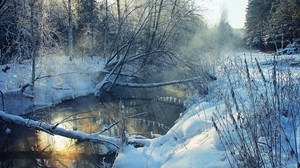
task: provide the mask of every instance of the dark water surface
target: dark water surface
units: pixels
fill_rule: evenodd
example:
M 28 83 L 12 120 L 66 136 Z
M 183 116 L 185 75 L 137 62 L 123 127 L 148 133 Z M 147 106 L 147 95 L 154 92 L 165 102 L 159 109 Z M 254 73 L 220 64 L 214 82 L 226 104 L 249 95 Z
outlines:
M 118 124 L 112 127 L 113 124 L 123 119 L 126 121 L 126 129 L 129 135 L 141 135 L 151 139 L 151 134 L 165 134 L 178 118 L 180 113 L 184 111 L 183 102 L 185 95 L 173 88 L 168 90 L 164 89 L 149 89 L 147 90 L 114 88 L 114 92 L 100 96 L 101 98 L 90 95 L 71 100 L 67 100 L 55 106 L 33 112 L 23 117 L 39 120 L 39 121 L 54 124 L 61 123 L 58 125 L 66 129 L 82 131 L 88 133 L 103 132 L 100 134 L 119 137 L 119 128 L 123 126 Z M 79 142 L 62 137 L 50 135 L 30 129 L 6 123 L 0 122 L 1 127 L 0 132 L 1 137 L 0 140 L 0 163 L 1 167 L 110 167 L 114 159 L 114 154 L 109 152 L 104 146 L 90 142 Z

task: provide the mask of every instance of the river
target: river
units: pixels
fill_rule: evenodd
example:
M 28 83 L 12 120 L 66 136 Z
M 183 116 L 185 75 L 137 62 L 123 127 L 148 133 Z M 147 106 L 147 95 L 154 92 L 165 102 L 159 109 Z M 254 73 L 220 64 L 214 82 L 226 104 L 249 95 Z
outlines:
M 34 113 L 28 113 L 25 117 L 53 124 L 60 123 L 59 126 L 66 129 L 82 131 L 89 133 L 100 132 L 105 135 L 118 137 L 121 124 L 111 125 L 123 119 L 126 123 L 125 128 L 129 135 L 137 135 L 141 137 L 151 138 L 155 135 L 160 134 L 165 134 L 174 124 L 180 115 L 184 110 L 183 101 L 187 96 L 185 93 L 176 87 L 170 86 L 169 87 L 150 89 L 144 89 L 114 88 L 113 92 L 106 93 L 99 98 L 92 95 L 86 96 L 64 101 L 54 106 L 35 111 Z M 4 135 L 0 142 L 1 152 L 1 164 L 5 167 L 49 167 L 53 166 L 58 167 L 110 167 L 114 159 L 114 154 L 110 153 L 104 146 L 90 142 L 79 142 L 58 136 L 53 136 L 42 132 L 20 127 L 13 125 L 1 124 L 3 128 L 0 134 Z M 7 135 L 5 128 L 9 128 L 12 132 Z

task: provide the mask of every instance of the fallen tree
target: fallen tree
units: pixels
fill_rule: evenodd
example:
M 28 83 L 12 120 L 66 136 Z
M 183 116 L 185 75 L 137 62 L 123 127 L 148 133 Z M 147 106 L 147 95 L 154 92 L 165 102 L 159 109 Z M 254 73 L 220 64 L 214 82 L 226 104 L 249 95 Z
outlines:
M 143 83 L 145 84 L 139 83 L 125 83 L 116 81 L 110 81 L 109 78 L 106 78 L 96 86 L 94 95 L 97 96 L 99 96 L 102 91 L 103 93 L 103 89 L 106 88 L 112 88 L 110 87 L 105 87 L 105 85 L 114 85 L 112 84 L 118 85 L 123 87 L 136 88 L 152 88 L 165 86 L 170 85 L 185 83 L 194 81 L 206 78 L 210 80 L 216 80 L 216 77 L 209 74 L 208 73 L 205 77 L 201 76 L 202 77 L 195 77 L 186 79 L 169 81 L 165 82 L 149 83 Z
M 160 87 L 170 85 L 184 83 L 193 81 L 198 80 L 204 77 L 195 77 L 193 78 L 185 79 L 181 80 L 177 80 L 165 82 L 151 83 L 142 84 L 138 83 L 125 83 L 117 82 L 116 84 L 124 87 L 137 88 L 149 88 Z
M 63 128 L 59 127 L 59 123 L 55 124 L 56 125 L 44 123 L 40 121 L 36 121 L 31 119 L 27 119 L 20 116 L 5 113 L 4 111 L 0 111 L 0 117 L 3 121 L 22 126 L 30 128 L 37 130 L 42 131 L 51 135 L 57 135 L 69 138 L 78 140 L 82 142 L 85 141 L 91 141 L 91 142 L 103 144 L 109 150 L 112 152 L 116 152 L 119 151 L 120 147 L 119 145 L 121 140 L 119 138 L 111 137 L 100 135 L 103 131 L 89 134 L 84 132 L 79 131 L 67 130 Z M 132 138 L 134 139 L 128 139 L 128 144 L 132 144 L 134 146 L 148 146 L 150 142 L 146 139 L 136 139 Z M 119 122 L 115 123 L 111 127 L 119 123 Z
M 89 134 L 84 132 L 78 131 L 67 130 L 58 126 L 59 124 L 54 125 L 41 122 L 30 119 L 26 119 L 22 117 L 15 115 L 8 114 L 3 111 L 0 111 L 0 118 L 5 121 L 14 124 L 18 125 L 35 129 L 41 131 L 45 132 L 51 135 L 59 135 L 65 137 L 82 141 L 91 141 L 97 143 L 103 144 L 104 145 L 111 151 L 115 152 L 119 150 L 118 141 L 118 139 L 113 137 L 108 137 L 95 133 Z

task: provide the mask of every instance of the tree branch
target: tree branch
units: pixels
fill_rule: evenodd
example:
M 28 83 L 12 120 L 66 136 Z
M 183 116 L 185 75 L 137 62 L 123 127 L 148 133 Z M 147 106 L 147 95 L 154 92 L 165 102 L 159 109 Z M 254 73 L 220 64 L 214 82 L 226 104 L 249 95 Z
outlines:
M 45 132 L 49 134 L 58 135 L 69 138 L 74 139 L 85 141 L 91 141 L 100 143 L 106 146 L 110 151 L 114 151 L 115 152 L 119 150 L 119 146 L 117 145 L 118 139 L 116 138 L 103 136 L 98 134 L 90 134 L 78 131 L 75 131 L 67 130 L 63 128 L 57 127 L 54 125 L 49 124 L 29 119 L 26 119 L 22 117 L 14 115 L 8 114 L 2 111 L 0 111 L 0 118 L 6 122 L 10 122 L 14 124 L 31 128 Z
M 7 0 L 0 0 L 0 8 L 2 8 L 6 1 Z
M 32 86 L 32 84 L 24 84 L 26 85 L 22 85 L 20 89 L 20 91 L 21 95 L 27 98 L 32 98 L 30 99 L 34 98 L 34 96 L 29 94 L 24 93 L 27 87 Z
M 117 138 L 100 135 L 99 133 L 95 133 L 89 134 L 84 132 L 78 131 L 67 130 L 63 128 L 59 127 L 57 127 L 58 124 L 53 125 L 29 119 L 26 119 L 20 116 L 8 114 L 3 111 L 0 110 L 0 119 L 1 119 L 7 122 L 21 126 L 32 128 L 46 133 L 52 135 L 57 135 L 62 136 L 67 138 L 76 139 L 82 141 L 91 141 L 97 143 L 103 144 L 104 145 L 112 152 L 117 152 L 119 149 L 118 143 L 119 139 Z M 130 140 L 129 138 L 129 143 L 134 145 L 137 146 L 148 146 L 149 144 L 149 140 L 145 139 L 137 139 L 131 138 Z M 135 116 L 143 114 L 143 113 L 131 116 L 127 118 L 135 117 Z
M 124 87 L 137 88 L 151 88 L 164 86 L 176 84 L 189 82 L 203 78 L 204 77 L 195 77 L 193 78 L 186 79 L 180 80 L 168 81 L 168 82 L 152 83 L 141 84 L 135 83 L 125 83 L 117 82 L 116 84 Z

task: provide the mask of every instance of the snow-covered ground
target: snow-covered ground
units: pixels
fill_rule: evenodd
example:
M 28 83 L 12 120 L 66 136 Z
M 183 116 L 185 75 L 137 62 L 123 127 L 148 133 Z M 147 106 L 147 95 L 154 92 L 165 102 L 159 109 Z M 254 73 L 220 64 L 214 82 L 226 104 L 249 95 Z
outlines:
M 257 80 L 261 77 L 256 64 L 255 57 L 261 65 L 262 70 L 266 76 L 266 80 L 271 80 L 272 72 L 273 55 L 256 52 L 247 52 L 245 53 L 238 53 L 230 54 L 225 60 L 225 64 L 220 66 L 218 70 L 218 80 L 211 84 L 210 92 L 208 96 L 204 98 L 199 98 L 193 105 L 188 108 L 177 122 L 167 134 L 155 139 L 151 140 L 150 145 L 147 147 L 137 149 L 129 146 L 120 154 L 115 162 L 115 167 L 148 167 L 154 168 L 158 167 L 167 168 L 181 167 L 198 168 L 229 168 L 231 165 L 228 160 L 228 151 L 226 152 L 217 132 L 212 123 L 212 119 L 221 114 L 224 120 L 215 121 L 218 126 L 222 122 L 227 121 L 228 114 L 225 113 L 226 107 L 225 103 L 222 97 L 229 91 L 231 86 L 241 102 L 248 106 L 250 100 L 245 86 L 247 86 L 245 76 L 245 60 L 247 61 L 248 67 L 253 80 Z M 293 78 L 296 79 L 300 77 L 300 67 L 298 64 L 300 60 L 299 55 L 285 55 L 276 58 L 278 65 L 278 72 L 291 72 Z M 295 158 L 291 157 L 290 161 L 287 161 L 285 167 L 297 167 Z M 300 132 L 298 126 L 297 133 L 297 143 L 299 149 L 300 143 Z M 229 77 L 232 81 L 230 85 L 228 79 Z M 233 115 L 237 116 L 236 110 Z M 292 133 L 286 132 L 287 136 Z M 298 118 L 298 124 L 300 119 Z
M 142 167 L 157 168 L 161 167 L 166 168 L 182 167 L 199 168 L 219 168 L 230 167 L 228 160 L 226 150 L 220 140 L 217 132 L 211 119 L 216 117 L 216 113 L 226 115 L 225 110 L 226 106 L 222 98 L 222 94 L 226 94 L 225 90 L 233 88 L 239 97 L 239 101 L 249 104 L 249 100 L 245 88 L 245 81 L 241 80 L 244 72 L 242 68 L 245 68 L 244 60 L 246 58 L 253 81 L 261 77 L 258 71 L 254 59 L 257 58 L 260 63 L 262 70 L 266 75 L 266 80 L 271 80 L 272 62 L 273 56 L 269 54 L 247 52 L 230 54 L 226 59 L 225 64 L 220 66 L 217 72 L 218 80 L 211 84 L 209 96 L 202 98 L 198 98 L 181 116 L 173 127 L 166 134 L 154 139 L 149 140 L 147 147 L 135 148 L 131 146 L 127 146 L 119 153 L 114 165 L 116 168 L 138 168 Z M 34 103 L 37 105 L 48 105 L 55 104 L 65 99 L 86 95 L 94 92 L 95 87 L 99 81 L 99 73 L 103 70 L 104 60 L 100 58 L 96 58 L 74 59 L 70 62 L 68 57 L 53 57 L 43 60 L 39 60 L 37 66 L 37 77 L 41 78 L 36 81 L 34 97 Z M 21 64 L 9 64 L 10 69 L 5 72 L 1 72 L 0 85 L 1 90 L 4 94 L 17 89 L 22 85 L 30 82 L 31 75 L 30 61 L 25 61 Z M 284 55 L 275 58 L 277 62 L 282 63 L 278 68 L 278 72 L 291 72 L 293 79 L 300 79 L 300 55 Z M 295 162 L 291 161 L 287 167 L 296 167 Z M 300 145 L 300 132 L 298 126 L 298 148 Z M 230 85 L 228 82 L 228 77 L 232 80 Z M 6 65 L 0 67 L 3 69 Z
M 23 85 L 31 83 L 31 78 L 32 64 L 31 60 L 26 60 L 21 63 L 13 63 L 0 66 L 1 69 L 9 68 L 6 72 L 0 71 L 0 91 L 4 93 L 4 110 L 14 114 L 19 114 L 23 112 L 28 108 L 34 104 L 35 107 L 46 106 L 50 106 L 58 103 L 64 100 L 87 95 L 93 93 L 95 87 L 101 79 L 99 77 L 103 71 L 105 60 L 100 57 L 94 57 L 74 58 L 70 62 L 70 58 L 65 56 L 57 56 L 51 55 L 44 58 L 38 58 L 36 62 L 36 78 L 33 96 L 34 96 L 33 102 L 30 98 L 25 98 L 20 95 L 19 90 Z M 25 92 L 29 93 L 29 88 L 28 86 Z M 0 107 L 2 107 L 1 103 Z

